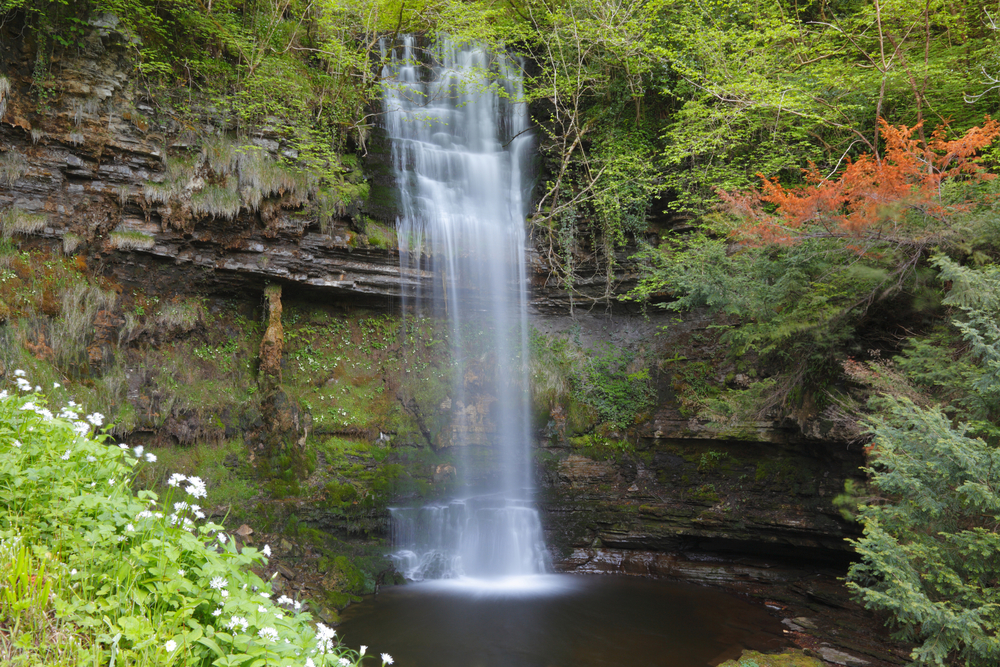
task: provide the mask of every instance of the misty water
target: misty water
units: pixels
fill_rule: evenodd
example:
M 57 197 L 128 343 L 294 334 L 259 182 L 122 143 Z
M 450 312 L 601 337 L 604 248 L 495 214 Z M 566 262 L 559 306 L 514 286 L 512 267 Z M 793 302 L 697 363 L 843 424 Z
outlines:
M 455 453 L 461 496 L 427 506 L 392 508 L 395 567 L 409 579 L 539 574 L 547 571 L 548 559 L 533 498 L 527 369 L 527 285 L 525 265 L 525 230 L 533 140 L 523 90 L 520 65 L 514 58 L 473 45 L 455 44 L 444 38 L 431 45 L 408 35 L 393 45 L 384 40 L 384 127 L 391 144 L 391 157 L 399 200 L 398 233 L 404 312 L 434 315 L 448 321 L 452 355 L 456 360 L 446 410 L 450 411 L 451 431 L 444 436 Z M 494 472 L 487 483 L 469 480 L 466 453 L 472 447 L 491 447 Z M 476 373 L 467 368 L 469 332 L 474 332 L 481 359 L 475 359 Z M 415 287 L 426 283 L 415 277 L 432 275 L 430 290 Z

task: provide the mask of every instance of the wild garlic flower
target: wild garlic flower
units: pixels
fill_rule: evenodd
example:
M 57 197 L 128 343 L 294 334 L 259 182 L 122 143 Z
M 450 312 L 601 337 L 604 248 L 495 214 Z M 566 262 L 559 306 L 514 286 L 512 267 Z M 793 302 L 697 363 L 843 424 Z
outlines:
M 276 629 L 272 627 L 266 627 L 259 630 L 258 634 L 263 640 L 269 641 L 273 643 L 277 641 L 278 637 L 278 633 Z
M 286 595 L 282 595 L 276 601 L 278 605 L 286 604 L 290 605 L 293 604 L 293 600 Z
M 26 373 L 24 370 L 20 369 L 16 369 L 13 374 L 17 377 L 25 377 Z
M 72 451 L 68 449 L 60 458 L 60 459 L 65 461 L 70 459 L 71 452 Z
M 318 648 L 321 654 L 332 652 L 333 648 L 336 631 L 322 623 L 317 623 L 316 639 Z
M 270 557 L 272 552 L 271 553 L 271 549 L 268 545 L 266 543 L 262 550 L 262 552 L 266 557 Z
M 137 458 L 142 456 L 144 449 L 145 448 L 141 445 L 140 445 L 133 448 L 134 453 Z
M 185 490 L 190 495 L 196 498 L 202 498 L 207 497 L 207 490 L 204 481 L 199 477 L 187 477 L 188 485 Z
M 391 655 L 387 653 L 382 653 L 381 658 L 383 662 L 383 665 L 392 665 L 394 661 Z
M 260 613 L 267 613 L 268 609 L 264 606 L 262 605 L 258 605 L 258 607 L 257 611 Z
M 157 461 L 157 457 L 154 454 L 150 453 L 146 453 L 145 456 L 146 460 L 150 463 L 154 463 Z
M 179 484 L 187 479 L 185 475 L 178 473 L 173 473 L 170 477 L 166 483 L 170 486 L 175 487 L 179 486 Z
M 238 616 L 232 616 L 226 627 L 229 629 L 233 629 L 240 628 L 244 632 L 248 629 L 249 623 L 246 618 Z
M 180 501 L 173 504 L 175 512 L 179 512 L 188 509 L 189 507 L 188 503 L 184 501 Z
M 351 663 L 349 659 L 345 658 L 341 658 L 338 660 L 338 664 L 342 667 L 346 667 L 350 665 Z
M 224 545 L 226 543 L 227 539 L 226 535 L 225 534 L 220 532 L 217 537 L 219 542 Z
M 212 613 L 213 616 L 217 617 L 221 615 L 222 613 L 222 608 L 216 608 Z
M 118 445 L 119 449 L 120 449 L 124 451 L 128 449 L 129 448 L 127 444 L 123 443 L 119 443 Z
M 366 645 L 362 645 L 360 646 L 359 655 L 363 656 L 365 653 L 367 649 L 367 647 Z
M 226 579 L 220 576 L 216 576 L 211 580 L 210 584 L 210 588 L 217 590 L 221 590 L 227 587 L 228 583 Z
M 100 427 L 103 423 L 105 418 L 103 414 L 98 412 L 96 412 L 86 416 L 87 421 L 94 425 Z

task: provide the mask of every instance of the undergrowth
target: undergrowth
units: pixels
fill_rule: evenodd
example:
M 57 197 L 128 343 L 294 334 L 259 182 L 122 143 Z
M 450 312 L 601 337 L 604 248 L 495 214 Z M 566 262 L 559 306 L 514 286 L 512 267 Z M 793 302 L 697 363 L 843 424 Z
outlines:
M 82 418 L 77 405 L 71 402 L 54 415 L 44 395 L 35 391 L 23 370 L 16 370 L 17 389 L 0 392 L 0 560 L 5 576 L 0 582 L 0 612 L 0 656 L 10 665 L 150 665 L 283 666 L 362 665 L 366 647 L 354 652 L 339 643 L 333 630 L 319 623 L 314 629 L 302 603 L 283 596 L 272 601 L 270 586 L 252 571 L 270 556 L 270 548 L 238 547 L 218 523 L 207 521 L 197 502 L 208 494 L 201 478 L 175 474 L 168 481 L 169 492 L 161 499 L 153 491 L 131 489 L 134 476 L 157 458 L 140 447 L 114 446 L 105 435 L 93 433 L 103 424 L 103 415 L 94 413 Z M 382 664 L 391 664 L 393 658 L 383 653 Z

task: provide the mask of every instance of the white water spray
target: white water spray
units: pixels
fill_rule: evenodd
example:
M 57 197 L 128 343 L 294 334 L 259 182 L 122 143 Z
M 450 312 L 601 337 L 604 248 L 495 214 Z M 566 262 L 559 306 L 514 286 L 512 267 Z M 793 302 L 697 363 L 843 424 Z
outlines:
M 400 201 L 397 226 L 405 305 L 448 318 L 451 348 L 458 358 L 450 400 L 453 423 L 452 445 L 467 450 L 489 439 L 500 475 L 491 489 L 477 489 L 477 495 L 419 508 L 392 509 L 394 556 L 398 569 L 410 579 L 528 575 L 547 571 L 547 559 L 538 516 L 533 504 L 527 372 L 527 296 L 524 252 L 526 208 L 530 187 L 526 174 L 532 154 L 532 141 L 520 66 L 505 54 L 493 54 L 477 46 L 457 45 L 444 40 L 420 53 L 414 36 L 405 36 L 396 47 L 384 43 L 385 121 Z M 466 390 L 465 339 L 472 332 L 487 339 L 478 344 L 496 359 L 491 377 L 478 379 L 476 397 Z M 431 275 L 433 288 L 420 290 L 421 282 L 407 277 Z M 493 399 L 487 414 L 481 408 L 483 395 Z

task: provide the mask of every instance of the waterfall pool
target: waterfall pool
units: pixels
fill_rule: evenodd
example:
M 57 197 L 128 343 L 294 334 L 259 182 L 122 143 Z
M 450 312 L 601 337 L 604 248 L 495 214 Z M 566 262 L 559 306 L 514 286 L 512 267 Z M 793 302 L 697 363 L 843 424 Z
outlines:
M 787 646 L 779 620 L 771 616 L 763 606 L 717 590 L 696 585 L 632 577 L 559 574 L 489 579 L 439 580 L 391 588 L 345 609 L 337 632 L 349 646 L 368 645 L 370 652 L 391 654 L 398 667 L 657 667 L 708 667 L 739 656 L 744 648 L 767 651 Z

